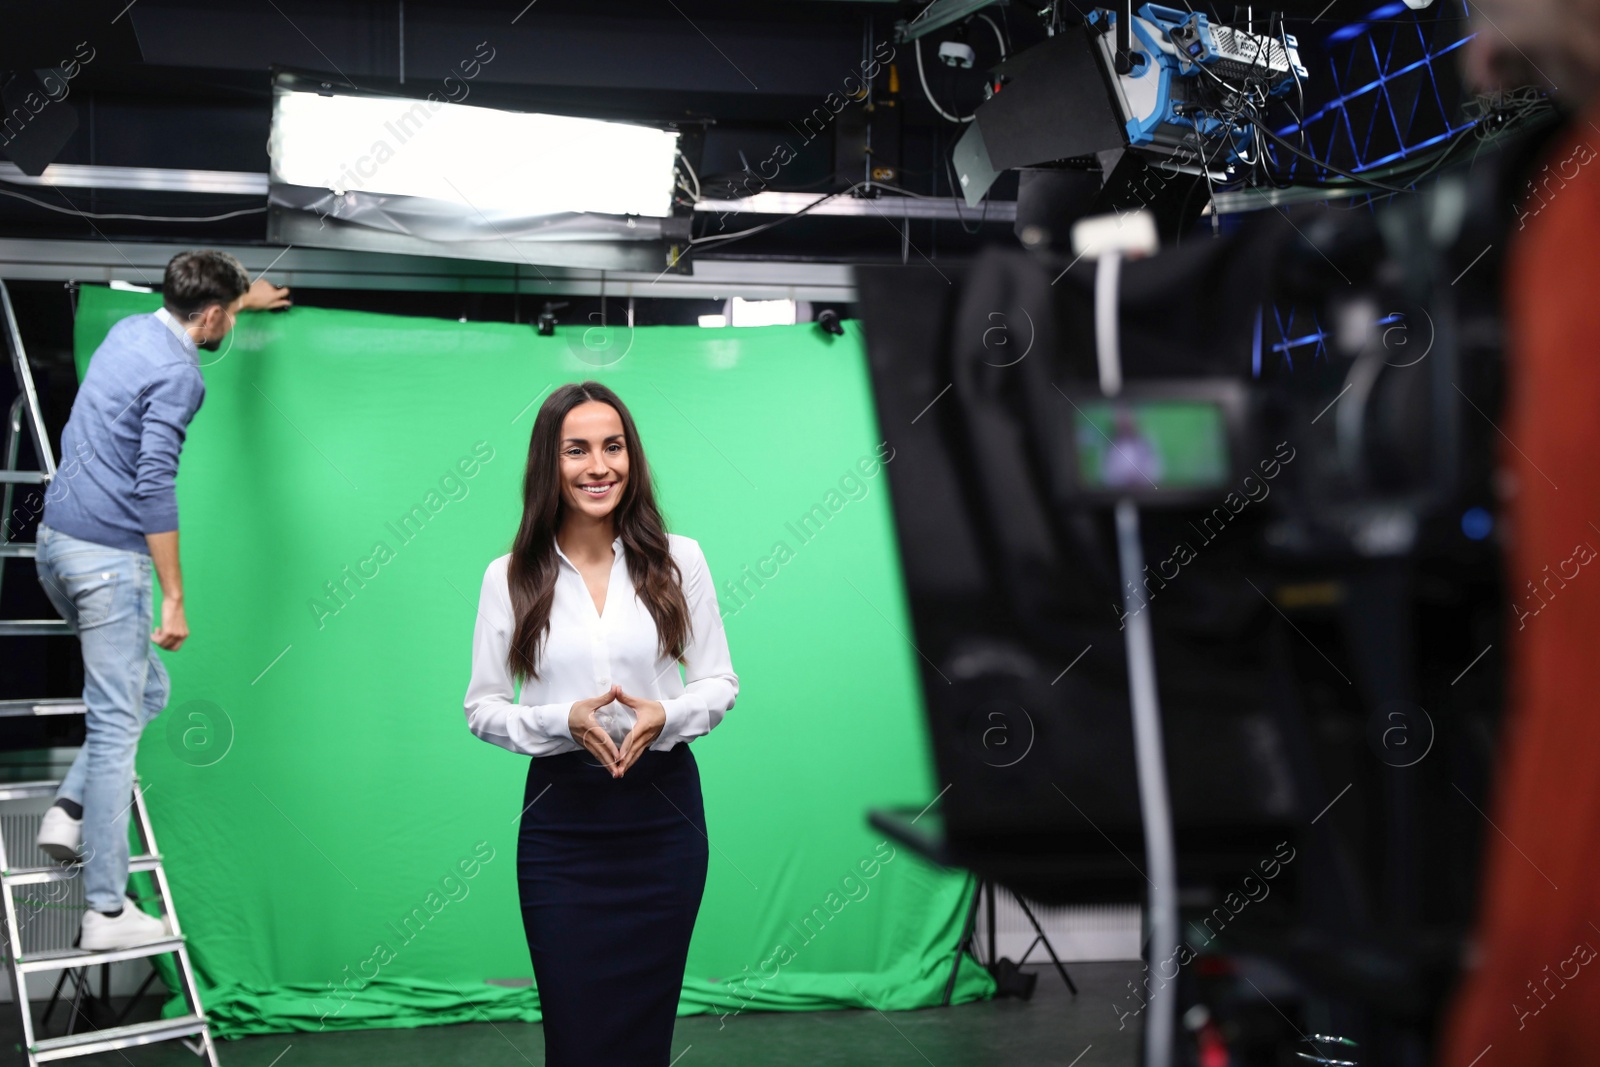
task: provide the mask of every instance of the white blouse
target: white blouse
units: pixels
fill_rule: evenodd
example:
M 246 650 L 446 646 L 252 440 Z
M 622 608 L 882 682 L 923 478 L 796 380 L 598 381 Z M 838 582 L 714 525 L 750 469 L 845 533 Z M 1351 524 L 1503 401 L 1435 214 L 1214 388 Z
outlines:
M 698 541 L 669 532 L 669 549 L 681 572 L 692 627 L 685 648 L 687 686 L 673 659 L 657 655 L 658 633 L 654 619 L 633 588 L 621 535 L 613 541 L 614 556 L 603 612 L 599 612 L 579 570 L 556 545 L 559 560 L 548 634 L 540 651 L 540 679 L 529 679 L 517 695 L 506 662 L 514 625 L 507 578 L 509 553 L 490 562 L 484 575 L 473 637 L 470 680 L 464 706 L 469 728 L 479 738 L 515 752 L 539 757 L 584 749 L 570 734 L 569 715 L 573 702 L 599 695 L 615 683 L 631 696 L 660 701 L 666 714 L 665 726 L 649 748 L 662 751 L 711 731 L 734 705 L 738 688 L 709 568 Z M 600 723 L 618 744 L 637 721 L 633 710 L 616 700 L 596 712 Z

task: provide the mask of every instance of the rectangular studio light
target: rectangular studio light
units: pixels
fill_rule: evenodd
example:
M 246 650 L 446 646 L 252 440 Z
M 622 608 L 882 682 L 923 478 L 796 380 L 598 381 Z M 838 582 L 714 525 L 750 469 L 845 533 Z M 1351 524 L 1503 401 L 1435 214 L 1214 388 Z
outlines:
M 736 297 L 732 299 L 730 323 L 736 327 L 782 325 L 794 325 L 798 319 L 795 301 L 791 299 L 752 300 Z
M 538 113 L 519 113 L 438 101 L 374 96 L 330 95 L 280 89 L 276 94 L 269 148 L 273 182 L 335 191 L 418 197 L 453 203 L 483 214 L 583 212 L 661 218 L 670 217 L 677 133 L 623 123 Z

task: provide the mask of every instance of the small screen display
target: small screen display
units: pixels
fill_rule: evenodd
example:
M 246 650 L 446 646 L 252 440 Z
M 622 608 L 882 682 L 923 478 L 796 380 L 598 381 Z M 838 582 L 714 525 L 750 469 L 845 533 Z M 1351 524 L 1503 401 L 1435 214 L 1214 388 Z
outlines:
M 1216 488 L 1228 483 L 1230 466 L 1226 412 L 1213 401 L 1187 399 L 1095 400 L 1079 404 L 1074 418 L 1079 482 L 1085 489 L 1145 493 L 1155 490 L 1190 490 Z

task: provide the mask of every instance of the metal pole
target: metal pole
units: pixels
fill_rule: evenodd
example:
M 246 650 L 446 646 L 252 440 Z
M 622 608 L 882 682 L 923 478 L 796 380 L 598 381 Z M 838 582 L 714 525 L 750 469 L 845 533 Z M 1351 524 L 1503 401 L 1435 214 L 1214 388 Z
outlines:
M 1149 892 L 1150 959 L 1156 968 L 1176 954 L 1179 944 L 1175 845 L 1164 755 L 1164 741 L 1149 616 L 1137 593 L 1144 567 L 1137 506 L 1131 499 L 1121 499 L 1115 507 L 1119 568 L 1123 586 L 1125 633 L 1136 763 Z M 1120 394 L 1122 383 L 1117 316 L 1121 253 L 1109 251 L 1098 260 L 1095 292 L 1097 352 L 1101 392 L 1110 398 Z M 1171 1067 L 1175 1023 L 1176 975 L 1166 981 L 1158 970 L 1147 1008 L 1143 1061 L 1146 1067 Z

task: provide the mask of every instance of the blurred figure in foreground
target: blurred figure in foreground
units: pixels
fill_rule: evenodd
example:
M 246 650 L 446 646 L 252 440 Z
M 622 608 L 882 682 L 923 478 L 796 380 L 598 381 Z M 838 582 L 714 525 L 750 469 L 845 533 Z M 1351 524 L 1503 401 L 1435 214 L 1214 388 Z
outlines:
M 1439 1067 L 1576 1064 L 1600 1060 L 1600 690 L 1600 567 L 1587 566 L 1600 546 L 1600 363 L 1600 250 L 1593 241 L 1600 228 L 1600 0 L 1482 0 L 1471 5 L 1475 35 L 1467 47 L 1467 77 L 1480 91 L 1533 85 L 1549 90 L 1570 118 L 1518 189 L 1506 276 L 1507 403 L 1500 466 L 1506 485 L 1509 689 L 1498 763 L 1489 809 L 1474 950 L 1443 1028 Z

